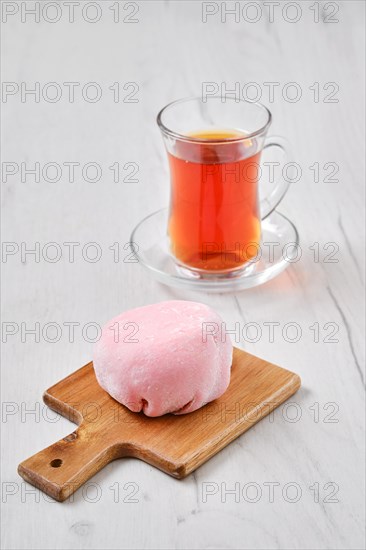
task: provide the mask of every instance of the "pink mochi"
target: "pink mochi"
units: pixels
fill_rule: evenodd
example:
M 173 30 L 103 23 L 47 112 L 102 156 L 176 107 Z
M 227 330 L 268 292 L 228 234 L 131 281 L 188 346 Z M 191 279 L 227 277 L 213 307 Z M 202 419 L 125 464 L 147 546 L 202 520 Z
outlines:
M 95 346 L 93 360 L 96 377 L 99 383 L 111 396 L 134 412 L 143 411 L 147 416 L 154 417 L 168 413 L 179 414 L 188 413 L 221 396 L 229 386 L 233 349 L 232 342 L 224 329 L 221 317 L 213 310 L 204 304 L 187 301 L 167 301 L 156 304 L 129 310 L 110 320 L 103 328 L 101 337 Z

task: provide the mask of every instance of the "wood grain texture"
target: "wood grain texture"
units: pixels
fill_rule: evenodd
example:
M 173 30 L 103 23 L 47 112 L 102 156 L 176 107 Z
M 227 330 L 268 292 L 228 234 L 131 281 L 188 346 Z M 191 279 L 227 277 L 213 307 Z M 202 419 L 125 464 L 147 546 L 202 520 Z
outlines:
M 113 459 L 131 456 L 149 463 L 176 478 L 185 477 L 295 393 L 300 386 L 300 376 L 238 349 L 234 349 L 232 372 L 230 386 L 222 397 L 189 414 L 178 416 L 170 414 L 151 419 L 142 413 L 133 413 L 113 399 L 97 382 L 91 362 L 44 392 L 44 400 L 47 405 L 69 419 L 79 424 L 79 428 L 71 434 L 21 463 L 17 470 L 24 479 L 59 501 L 63 501 Z
M 1 160 L 18 164 L 19 172 L 2 183 L 2 238 L 19 246 L 19 251 L 2 263 L 2 321 L 15 323 L 19 330 L 2 345 L 1 388 L 4 414 L 1 429 L 1 465 L 4 494 L 1 504 L 2 548 L 12 550 L 132 550 L 229 548 L 234 549 L 364 549 L 364 366 L 365 362 L 364 269 L 365 4 L 362 0 L 300 1 L 303 17 L 296 23 L 285 22 L 280 4 L 257 0 L 263 14 L 255 24 L 229 16 L 223 24 L 219 13 L 202 24 L 202 1 L 137 0 L 139 24 L 113 22 L 112 0 L 102 0 L 103 17 L 94 25 L 81 18 L 82 5 L 75 7 L 75 21 L 69 24 L 66 3 L 58 2 L 63 15 L 58 23 L 36 22 L 31 14 L 21 22 L 21 9 L 32 9 L 34 2 L 16 2 L 20 10 L 2 25 L 2 81 L 26 83 L 28 90 L 51 81 L 59 82 L 64 96 L 53 104 L 30 96 L 22 104 L 20 92 L 1 104 L 3 134 Z M 91 321 L 101 325 L 122 311 L 168 299 L 198 300 L 216 309 L 230 328 L 251 326 L 235 344 L 251 353 L 299 373 L 304 383 L 291 408 L 286 403 L 180 482 L 142 461 L 128 458 L 110 463 L 71 497 L 66 507 L 55 502 L 18 476 L 17 464 L 71 432 L 76 427 L 43 404 L 41 392 L 91 360 L 93 342 L 82 335 L 82 328 Z M 138 264 L 124 261 L 130 251 L 123 249 L 134 226 L 145 216 L 167 205 L 169 193 L 167 157 L 154 118 L 161 107 L 178 98 L 201 94 L 202 82 L 226 83 L 228 89 L 254 82 L 247 94 L 262 93 L 260 99 L 274 114 L 270 134 L 288 138 L 303 176 L 293 185 L 278 209 L 297 225 L 303 256 L 269 284 L 233 295 L 215 295 L 176 290 L 156 283 Z M 21 162 L 31 169 L 37 163 L 57 162 L 63 170 L 61 180 L 52 182 L 30 176 L 22 183 Z M 63 255 L 56 263 L 29 255 L 21 262 L 21 242 L 31 250 L 38 243 L 59 242 Z M 42 328 L 52 321 L 62 328 L 60 340 L 55 343 L 30 335 L 22 339 L 21 324 L 32 330 L 38 322 Z M 138 103 L 114 103 L 109 86 L 119 81 L 122 98 L 127 92 L 122 85 L 135 81 L 139 86 Z M 103 98 L 94 104 L 82 100 L 81 88 L 94 80 L 102 86 Z M 98 242 L 103 252 L 100 262 L 90 263 L 83 259 L 81 250 L 87 242 Z M 82 177 L 81 166 L 94 160 L 103 170 L 101 179 L 91 184 Z M 282 97 L 285 84 L 296 81 L 303 91 L 299 101 L 291 103 Z M 297 483 L 302 495 L 298 502 L 288 503 L 282 494 L 287 483 Z M 259 501 L 246 502 L 241 491 L 249 481 L 258 483 Z M 338 84 L 337 103 L 324 103 L 327 82 Z M 300 339 L 296 342 L 286 340 L 286 323 L 298 323 Z M 337 263 L 324 262 L 327 242 L 338 245 Z M 134 182 L 122 181 L 129 173 L 124 164 L 135 161 L 140 167 Z M 219 492 L 203 501 L 202 490 L 206 482 L 215 483 Z M 64 82 L 77 82 L 74 104 L 69 102 Z M 139 488 L 134 502 L 127 502 L 126 482 Z M 75 261 L 70 263 L 64 242 L 76 242 Z M 231 489 L 240 484 L 240 500 L 221 491 L 221 484 Z M 80 162 L 71 183 L 64 162 Z M 115 184 L 110 166 L 119 162 L 121 180 Z M 325 16 L 338 6 L 337 23 L 325 23 Z M 265 82 L 278 83 L 271 103 Z M 118 241 L 120 250 L 118 262 L 109 247 Z M 316 104 L 311 86 L 319 82 L 319 99 Z M 72 340 L 65 323 L 77 322 Z M 278 484 L 271 502 L 267 483 Z M 268 5 L 274 5 L 274 22 L 268 22 Z M 319 260 L 315 263 L 313 245 L 319 243 Z M 340 171 L 332 176 L 332 167 L 325 163 L 337 163 Z M 319 487 L 319 503 L 309 487 Z M 297 12 L 286 1 L 289 18 Z M 269 323 L 274 323 L 274 338 L 270 338 Z M 315 162 L 319 167 L 318 182 L 314 177 Z M 326 502 L 334 489 L 336 502 Z M 249 18 L 255 16 L 255 6 L 248 9 Z M 49 7 L 49 17 L 53 17 L 56 9 Z M 313 20 L 319 6 L 319 23 Z M 130 12 L 121 7 L 121 18 Z

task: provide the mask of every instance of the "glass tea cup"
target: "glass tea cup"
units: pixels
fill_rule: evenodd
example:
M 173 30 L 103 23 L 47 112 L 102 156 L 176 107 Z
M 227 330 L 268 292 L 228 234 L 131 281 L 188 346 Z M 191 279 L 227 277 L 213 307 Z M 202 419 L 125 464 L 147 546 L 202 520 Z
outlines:
M 259 257 L 261 244 L 261 222 L 273 212 L 286 193 L 291 177 L 284 178 L 282 174 L 264 198 L 260 200 L 259 187 L 262 183 L 261 157 L 263 149 L 278 148 L 283 156 L 287 156 L 285 139 L 278 137 L 266 137 L 271 121 L 271 113 L 264 105 L 229 97 L 210 97 L 205 100 L 200 97 L 175 100 L 162 109 L 158 115 L 157 122 L 162 133 L 169 160 L 171 186 L 168 231 L 171 253 L 177 265 L 189 273 L 204 276 L 232 276 L 247 268 Z

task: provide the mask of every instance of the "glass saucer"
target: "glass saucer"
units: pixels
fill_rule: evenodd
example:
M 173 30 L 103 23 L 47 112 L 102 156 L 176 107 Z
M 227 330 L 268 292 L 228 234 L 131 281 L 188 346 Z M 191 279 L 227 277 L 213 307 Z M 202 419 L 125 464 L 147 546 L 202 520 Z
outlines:
M 259 254 L 256 258 L 241 269 L 234 272 L 217 274 L 196 272 L 178 264 L 170 252 L 169 239 L 167 232 L 168 222 L 168 208 L 164 208 L 147 216 L 134 229 L 131 236 L 131 247 L 138 262 L 148 269 L 158 281 L 170 286 L 218 293 L 235 291 L 252 288 L 268 281 L 276 276 L 288 267 L 290 263 L 295 262 L 298 256 L 299 238 L 297 230 L 293 223 L 283 215 L 275 211 L 262 221 L 262 240 Z

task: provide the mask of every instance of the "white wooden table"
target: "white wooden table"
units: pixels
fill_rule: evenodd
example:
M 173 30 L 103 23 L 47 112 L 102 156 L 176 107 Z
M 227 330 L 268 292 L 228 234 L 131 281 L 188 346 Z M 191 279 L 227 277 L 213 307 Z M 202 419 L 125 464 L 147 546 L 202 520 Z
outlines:
M 224 16 L 224 2 L 154 1 L 120 3 L 104 1 L 91 4 L 80 1 L 72 14 L 66 2 L 40 3 L 40 21 L 26 11 L 34 8 L 34 2 L 2 2 L 3 122 L 3 247 L 2 442 L 2 544 L 5 549 L 229 548 L 282 549 L 356 549 L 364 547 L 363 397 L 364 333 L 363 311 L 364 179 L 363 151 L 364 139 L 364 3 L 360 1 L 283 3 L 239 2 L 240 14 Z M 125 459 L 111 464 L 74 495 L 72 502 L 55 503 L 17 477 L 17 463 L 72 431 L 73 425 L 46 409 L 41 398 L 44 389 L 90 360 L 96 327 L 123 310 L 166 299 L 200 300 L 215 307 L 229 325 L 250 329 L 237 345 L 302 375 L 303 387 L 291 401 L 249 431 L 186 479 L 179 482 L 139 460 Z M 166 204 L 169 194 L 167 163 L 155 119 L 158 110 L 171 100 L 190 95 L 200 95 L 204 81 L 231 89 L 239 82 L 240 93 L 259 97 L 274 113 L 272 132 L 285 135 L 291 142 L 302 173 L 279 209 L 296 222 L 301 238 L 302 258 L 276 279 L 262 287 L 232 295 L 213 295 L 175 290 L 156 283 L 140 265 L 126 261 L 130 231 L 142 217 Z M 27 171 L 39 163 L 40 181 Z M 40 97 L 24 93 L 39 84 Z M 39 246 L 39 258 L 25 251 Z M 69 260 L 70 242 L 74 242 L 74 261 Z M 269 323 L 276 323 L 274 337 L 270 338 Z M 119 261 L 114 261 L 115 244 L 119 243 Z M 91 261 L 98 250 L 103 253 L 99 261 Z M 119 183 L 113 180 L 119 162 Z M 73 161 L 76 176 L 70 176 Z

